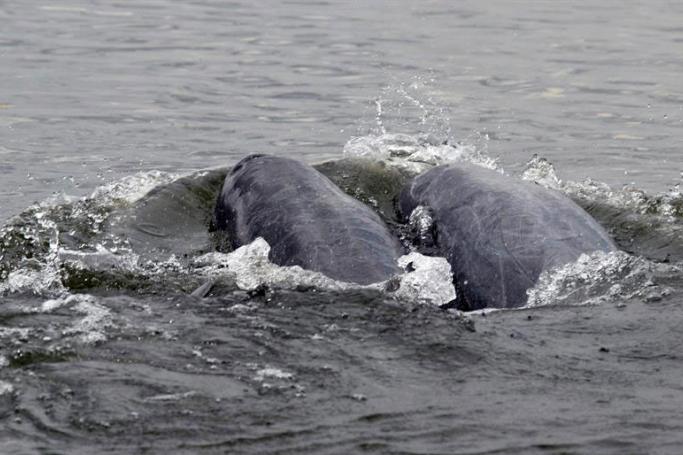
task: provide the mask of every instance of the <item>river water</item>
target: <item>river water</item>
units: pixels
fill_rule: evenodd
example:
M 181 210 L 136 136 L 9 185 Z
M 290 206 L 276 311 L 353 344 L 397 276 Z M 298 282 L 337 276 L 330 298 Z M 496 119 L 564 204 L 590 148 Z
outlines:
M 679 453 L 683 444 L 680 322 L 683 318 L 683 198 L 678 188 L 683 176 L 683 4 L 678 2 L 408 1 L 147 1 L 0 1 L 0 382 L 0 453 Z M 361 156 L 402 166 L 460 160 L 473 161 L 565 192 L 604 224 L 624 253 L 586 258 L 542 279 L 523 310 L 464 315 L 371 289 L 352 289 L 247 260 L 249 284 L 239 276 L 224 277 L 204 299 L 191 292 L 225 272 L 227 257 L 206 255 L 216 248 L 205 226 L 226 168 L 255 151 L 315 162 Z M 348 192 L 387 207 L 364 178 L 348 181 L 348 168 L 319 167 Z

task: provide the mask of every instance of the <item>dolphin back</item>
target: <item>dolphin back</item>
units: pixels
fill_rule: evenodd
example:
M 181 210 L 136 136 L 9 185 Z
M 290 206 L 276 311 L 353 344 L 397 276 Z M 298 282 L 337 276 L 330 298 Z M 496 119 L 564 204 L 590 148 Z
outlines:
M 399 271 L 396 262 L 402 251 L 401 246 L 381 220 L 369 207 L 345 194 L 327 178 L 309 165 L 287 158 L 264 155 L 251 155 L 238 162 L 227 176 L 215 206 L 215 226 L 226 232 L 234 248 L 247 244 L 261 236 L 271 245 L 270 260 L 277 264 L 288 266 L 297 265 L 309 270 L 317 271 L 337 280 L 365 284 L 386 280 Z
M 602 227 L 580 207 L 561 193 L 528 182 L 517 180 L 494 171 L 473 165 L 457 164 L 436 167 L 418 176 L 402 190 L 399 200 L 399 209 L 403 217 L 408 217 L 417 206 L 429 206 L 434 222 L 434 230 L 438 251 L 447 258 L 453 269 L 456 287 L 464 299 L 459 305 L 462 309 L 477 309 L 487 307 L 517 307 L 526 304 L 526 291 L 535 285 L 541 272 L 575 261 L 583 253 L 616 250 L 615 245 Z

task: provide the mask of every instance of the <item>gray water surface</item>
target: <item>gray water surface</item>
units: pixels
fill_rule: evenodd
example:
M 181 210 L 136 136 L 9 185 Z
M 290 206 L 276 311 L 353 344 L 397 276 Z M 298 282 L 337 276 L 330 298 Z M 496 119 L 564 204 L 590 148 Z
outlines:
M 315 161 L 337 156 L 347 140 L 374 127 L 374 100 L 385 99 L 385 124 L 395 132 L 413 132 L 425 129 L 400 91 L 417 80 L 424 83 L 417 100 L 439 110 L 440 120 L 452 126 L 452 138 L 459 140 L 475 134 L 489 134 L 488 152 L 513 167 L 538 153 L 554 162 L 564 177 L 575 179 L 589 177 L 619 186 L 631 182 L 644 189 L 660 192 L 679 181 L 683 166 L 681 135 L 683 124 L 683 4 L 669 1 L 629 2 L 382 1 L 358 2 L 259 1 L 251 2 L 141 0 L 134 2 L 82 1 L 48 2 L 30 1 L 0 1 L 0 201 L 0 219 L 6 219 L 34 201 L 41 201 L 54 192 L 81 195 L 105 181 L 146 169 L 181 171 L 228 165 L 247 153 L 266 152 Z
M 671 1 L 627 2 L 481 1 L 146 1 L 0 1 L 0 453 L 54 454 L 245 453 L 678 454 L 683 446 L 682 435 L 683 195 L 668 190 L 680 181 L 683 168 L 683 3 Z M 384 133 L 408 133 L 418 148 L 460 142 L 472 145 L 515 177 L 535 154 L 550 160 L 565 181 L 594 181 L 560 187 L 606 227 L 623 252 L 551 277 L 534 296 L 538 308 L 465 316 L 367 291 L 338 292 L 311 287 L 244 292 L 230 282 L 218 283 L 205 299 L 190 294 L 205 282 L 206 267 L 192 261 L 213 248 L 207 222 L 226 168 L 248 153 L 265 152 L 316 162 L 340 157 L 345 144 L 356 136 L 368 138 Z M 391 212 L 391 197 L 371 191 L 380 186 L 329 165 L 320 167 L 344 190 Z M 143 170 L 178 174 L 223 167 L 176 180 L 160 172 L 125 179 Z

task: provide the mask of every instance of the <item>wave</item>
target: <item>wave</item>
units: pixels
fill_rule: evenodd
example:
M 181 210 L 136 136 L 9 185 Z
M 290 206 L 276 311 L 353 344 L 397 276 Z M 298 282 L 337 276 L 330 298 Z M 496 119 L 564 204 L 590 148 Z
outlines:
M 295 290 L 317 289 L 336 293 L 358 288 L 297 267 L 280 267 L 268 262 L 268 244 L 260 240 L 232 252 L 218 234 L 210 232 L 213 203 L 228 170 L 213 169 L 181 176 L 155 171 L 137 174 L 98 188 L 90 196 L 76 200 L 53 200 L 31 206 L 0 229 L 0 294 L 32 294 L 51 299 L 67 299 L 74 293 L 101 294 L 114 291 L 133 293 L 200 295 L 256 290 L 265 287 Z M 578 304 L 620 299 L 665 297 L 671 288 L 653 289 L 653 277 L 662 276 L 666 282 L 683 258 L 683 197 L 678 189 L 652 196 L 633 188 L 614 190 L 602 183 L 589 180 L 582 182 L 561 181 L 550 161 L 534 156 L 519 177 L 562 192 L 574 199 L 606 227 L 624 252 L 606 256 L 590 255 L 557 271 L 547 271 L 530 292 L 529 306 L 569 303 Z M 408 255 L 401 259 L 401 268 L 411 270 L 386 283 L 377 284 L 372 288 L 394 299 L 443 305 L 456 298 L 445 259 L 417 255 L 411 248 L 408 231 L 412 228 L 402 224 L 395 213 L 395 200 L 403 185 L 415 174 L 435 165 L 465 161 L 505 173 L 499 164 L 474 143 L 435 141 L 434 136 L 385 133 L 350 138 L 340 159 L 315 166 L 349 194 L 373 207 L 403 241 Z

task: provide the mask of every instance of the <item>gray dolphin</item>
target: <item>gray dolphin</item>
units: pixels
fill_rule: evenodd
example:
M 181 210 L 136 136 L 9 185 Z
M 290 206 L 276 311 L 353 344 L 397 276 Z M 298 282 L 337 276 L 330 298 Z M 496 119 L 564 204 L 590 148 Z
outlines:
M 320 272 L 334 279 L 363 285 L 386 280 L 399 271 L 396 260 L 402 253 L 402 247 L 378 216 L 369 207 L 345 194 L 326 177 L 310 166 L 292 159 L 263 155 L 251 155 L 238 162 L 226 177 L 215 207 L 215 228 L 226 232 L 233 247 L 244 245 L 261 236 L 271 245 L 269 260 L 279 265 L 297 265 L 306 269 Z
M 527 299 L 526 291 L 535 285 L 541 272 L 576 260 L 583 253 L 598 251 L 614 251 L 616 247 L 604 229 L 581 208 L 562 194 L 536 184 L 511 178 L 494 171 L 473 165 L 459 164 L 436 167 L 418 176 L 405 186 L 399 197 L 399 210 L 406 220 L 417 206 L 425 206 L 433 219 L 431 247 L 436 249 L 437 254 L 445 256 L 451 265 L 458 294 L 457 308 L 468 310 L 490 307 L 505 308 L 524 306 Z

